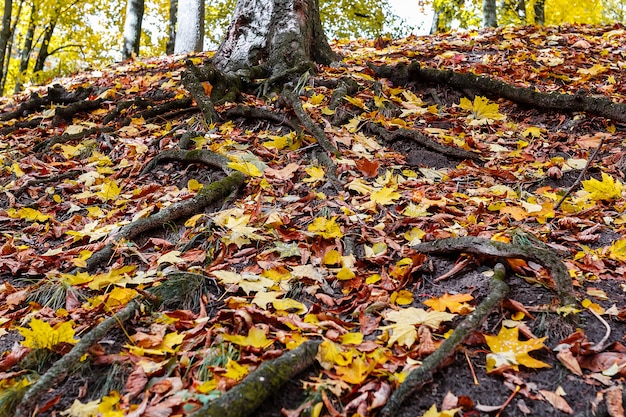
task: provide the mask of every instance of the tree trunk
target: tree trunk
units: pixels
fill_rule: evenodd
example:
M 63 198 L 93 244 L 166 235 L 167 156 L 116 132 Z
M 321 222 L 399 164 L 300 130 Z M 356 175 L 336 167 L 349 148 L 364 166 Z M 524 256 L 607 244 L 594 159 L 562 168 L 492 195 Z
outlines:
M 49 24 L 46 28 L 42 39 L 37 57 L 37 59 L 33 68 L 33 74 L 39 71 L 43 71 L 45 61 L 49 54 L 48 47 L 56 25 L 56 20 Z
M 140 40 L 142 23 L 144 11 L 144 0 L 127 0 L 126 16 L 125 20 L 123 36 L 123 45 L 122 56 L 124 60 L 131 58 L 134 54 L 136 57 L 139 53 Z
M 496 0 L 483 0 L 483 27 L 497 27 L 496 8 Z
M 35 24 L 37 9 L 34 1 L 31 5 L 29 24 L 26 34 L 23 46 L 20 53 L 20 59 L 19 72 L 17 76 L 14 91 L 16 93 L 20 91 L 22 86 L 22 78 L 26 70 L 27 70 L 33 43 L 34 34 L 36 26 Z
M 178 54 L 202 51 L 203 47 L 204 31 L 204 0 L 178 0 L 177 26 L 174 49 L 174 53 Z
M 545 0 L 537 0 L 534 4 L 535 22 L 535 24 L 540 25 L 544 25 L 545 23 Z
M 430 31 L 429 33 L 432 34 L 436 34 L 439 30 L 440 11 L 438 9 L 434 9 L 433 17 L 432 19 Z
M 12 4 L 12 0 L 5 0 L 4 5 L 4 10 L 2 20 L 2 29 L 0 33 L 0 74 L 4 66 L 4 62 L 11 32 L 11 24 Z M 0 93 L 1 96 L 1 90 Z
M 169 0 L 169 21 L 168 40 L 166 46 L 166 54 L 170 55 L 174 53 L 174 49 L 176 34 L 177 14 L 178 0 Z
M 0 81 L 0 95 L 4 95 L 4 91 L 11 57 L 11 53 L 15 34 L 15 29 L 19 21 L 19 17 L 20 17 L 24 0 L 20 0 L 17 11 L 15 19 L 10 29 L 6 49 L 7 52 L 4 61 L 0 64 L 2 64 Z
M 331 50 L 321 25 L 318 0 L 238 0 L 236 7 L 224 40 L 216 53 L 214 60 L 219 70 L 229 72 L 262 66 L 268 76 L 279 75 L 304 64 L 320 63 L 327 64 L 338 58 Z

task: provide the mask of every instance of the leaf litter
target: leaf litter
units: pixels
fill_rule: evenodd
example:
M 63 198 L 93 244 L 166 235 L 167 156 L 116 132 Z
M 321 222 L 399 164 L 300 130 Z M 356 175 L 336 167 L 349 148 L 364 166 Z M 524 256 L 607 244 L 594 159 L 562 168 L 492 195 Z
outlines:
M 300 91 L 303 106 L 342 153 L 334 159 L 343 188 L 335 191 L 312 136 L 268 123 L 238 118 L 206 126 L 197 110 L 189 105 L 153 117 L 142 113 L 141 99 L 156 107 L 189 96 L 179 81 L 184 62 L 172 57 L 138 60 L 56 81 L 68 92 L 91 87 L 90 98 L 103 100 L 100 108 L 63 117 L 51 106 L 16 113 L 1 122 L 0 285 L 0 403 L 29 385 L 88 331 L 136 297 L 158 287 L 172 298 L 167 309 L 143 310 L 93 346 L 62 385 L 42 396 L 38 415 L 122 415 L 144 408 L 146 413 L 184 414 L 230 389 L 261 365 L 311 340 L 322 340 L 315 364 L 260 408 L 256 415 L 280 415 L 280 408 L 332 415 L 376 415 L 391 393 L 487 294 L 493 258 L 466 255 L 424 256 L 410 247 L 418 242 L 473 235 L 505 241 L 529 235 L 560 255 L 572 277 L 581 306 L 558 306 L 550 274 L 531 261 L 510 260 L 510 299 L 475 332 L 421 391 L 401 408 L 398 415 L 450 415 L 504 410 L 502 415 L 567 415 L 596 403 L 613 409 L 626 367 L 622 341 L 626 303 L 623 182 L 626 156 L 623 123 L 590 114 L 551 111 L 436 84 L 395 82 L 393 76 L 380 79 L 368 65 L 395 65 L 417 59 L 421 66 L 482 74 L 543 92 L 602 94 L 624 104 L 624 28 L 566 26 L 558 28 L 505 28 L 396 40 L 336 42 L 333 47 L 346 55 L 341 65 L 320 69 L 319 78 L 331 80 L 346 76 L 356 81 L 358 90 L 331 109 L 332 88 L 312 81 Z M 174 149 L 185 131 L 194 131 L 190 147 L 210 150 L 229 159 L 228 167 L 247 175 L 245 189 L 206 209 L 114 243 L 112 254 L 92 271 L 80 271 L 123 227 L 192 198 L 225 175 L 195 163 L 164 161 L 142 176 L 142 168 L 162 150 Z M 441 144 L 479 154 L 483 162 L 456 159 L 419 146 L 408 136 L 388 143 L 367 128 L 371 122 L 390 130 L 413 129 Z M 590 157 L 602 137 L 605 142 L 582 182 L 557 211 L 554 207 Z M 35 94 L 47 95 L 46 86 L 2 101 L 2 112 L 8 115 Z M 275 107 L 272 97 L 242 96 L 242 105 Z M 564 316 L 580 313 L 579 331 L 567 325 Z M 168 289 L 179 291 L 183 282 L 194 291 L 179 300 Z M 598 54 L 576 48 L 582 39 Z M 547 59 L 552 50 L 564 59 L 555 62 Z M 237 105 L 228 102 L 216 109 L 221 112 Z M 117 378 L 117 387 L 101 382 Z

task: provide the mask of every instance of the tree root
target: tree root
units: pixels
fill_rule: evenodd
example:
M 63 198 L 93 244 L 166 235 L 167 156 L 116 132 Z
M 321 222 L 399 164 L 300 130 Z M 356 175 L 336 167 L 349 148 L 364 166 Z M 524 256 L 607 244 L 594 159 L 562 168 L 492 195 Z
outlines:
M 427 136 L 419 132 L 407 129 L 401 128 L 391 132 L 384 128 L 374 123 L 366 123 L 366 129 L 373 133 L 378 135 L 388 142 L 392 142 L 401 138 L 407 138 L 416 142 L 421 146 L 454 159 L 479 161 L 483 159 L 476 153 L 457 148 L 442 145 L 432 140 Z
M 153 169 L 158 164 L 165 161 L 172 161 L 172 160 L 190 163 L 201 163 L 218 168 L 229 174 L 227 164 L 231 161 L 226 157 L 206 149 L 196 150 L 183 150 L 173 149 L 161 152 L 148 162 L 141 171 L 140 176 L 144 175 Z
M 122 227 L 119 231 L 108 239 L 107 245 L 87 259 L 86 265 L 83 269 L 90 272 L 99 266 L 107 263 L 114 254 L 116 246 L 126 240 L 130 240 L 142 233 L 155 228 L 167 222 L 190 216 L 201 211 L 207 206 L 223 199 L 227 197 L 236 190 L 244 183 L 245 175 L 239 172 L 235 172 L 230 175 L 220 180 L 204 186 L 193 198 L 186 200 L 177 202 L 158 212 L 148 217 L 139 219 Z
M 35 112 L 51 104 L 68 104 L 86 100 L 92 92 L 91 88 L 80 87 L 74 91 L 69 91 L 60 85 L 56 84 L 48 88 L 46 95 L 40 96 L 37 92 L 33 92 L 28 100 L 20 104 L 15 111 L 0 114 L 0 121 L 5 121 L 13 119 L 18 119 L 32 112 Z
M 218 398 L 192 413 L 189 417 L 247 417 L 271 395 L 278 391 L 283 384 L 289 381 L 314 363 L 321 341 L 306 341 L 297 348 L 273 360 L 267 361 L 262 364 L 254 371 L 244 378 L 244 380 Z
M 140 306 L 139 302 L 132 300 L 120 311 L 101 322 L 94 328 L 82 337 L 72 349 L 60 359 L 26 391 L 15 412 L 15 417 L 27 417 L 32 415 L 39 399 L 52 387 L 64 379 L 67 375 L 80 361 L 81 357 L 86 354 L 91 346 L 106 335 L 113 326 L 121 324 L 133 316 Z
M 441 70 L 429 68 L 422 68 L 418 62 L 412 62 L 408 68 L 408 81 L 425 81 L 441 83 L 460 89 L 477 90 L 484 94 L 508 99 L 515 102 L 558 111 L 575 112 L 585 112 L 620 122 L 626 122 L 626 104 L 613 102 L 608 97 L 592 97 L 588 91 L 580 90 L 575 94 L 543 93 L 536 91 L 534 87 L 517 87 L 511 84 L 485 76 L 468 73 L 460 73 L 449 70 Z
M 429 253 L 440 253 L 461 252 L 505 258 L 514 258 L 534 261 L 542 265 L 550 271 L 556 286 L 556 292 L 562 305 L 576 305 L 577 301 L 570 276 L 567 268 L 560 259 L 552 250 L 531 244 L 525 245 L 514 243 L 507 243 L 475 237 L 462 237 L 437 240 L 411 246 L 418 252 Z
M 240 117 L 250 119 L 259 119 L 268 120 L 277 124 L 286 126 L 298 133 L 302 130 L 293 121 L 288 118 L 285 114 L 281 115 L 268 110 L 254 107 L 242 106 L 237 106 L 221 113 L 226 119 L 231 120 Z
M 411 371 L 402 383 L 393 393 L 382 410 L 380 415 L 384 417 L 390 417 L 396 414 L 402 404 L 408 396 L 417 390 L 428 381 L 446 359 L 453 354 L 457 346 L 461 344 L 469 334 L 478 329 L 483 321 L 487 318 L 494 308 L 505 298 L 509 291 L 509 287 L 505 282 L 505 267 L 501 264 L 497 264 L 494 269 L 494 274 L 490 282 L 491 292 L 456 328 L 453 332 L 440 346 L 437 350 L 423 360 L 421 366 Z
M 207 126 L 214 122 L 221 120 L 215 110 L 214 105 L 210 97 L 206 94 L 201 82 L 197 77 L 196 72 L 190 68 L 194 68 L 193 63 L 188 63 L 188 69 L 183 73 L 182 80 L 185 87 L 190 93 L 196 102 L 202 113 Z
M 50 176 L 44 178 L 40 178 L 32 179 L 27 182 L 14 192 L 13 193 L 14 197 L 17 198 L 25 192 L 31 187 L 43 184 L 60 181 L 65 179 L 78 177 L 84 171 L 76 170 L 59 173 L 58 175 Z
M 84 130 L 77 133 L 71 134 L 67 134 L 57 135 L 52 137 L 37 144 L 32 148 L 35 153 L 45 152 L 49 151 L 54 145 L 59 144 L 65 143 L 76 140 L 80 140 L 92 135 L 102 133 L 106 133 L 113 132 L 115 129 L 109 126 L 110 127 L 96 127 Z

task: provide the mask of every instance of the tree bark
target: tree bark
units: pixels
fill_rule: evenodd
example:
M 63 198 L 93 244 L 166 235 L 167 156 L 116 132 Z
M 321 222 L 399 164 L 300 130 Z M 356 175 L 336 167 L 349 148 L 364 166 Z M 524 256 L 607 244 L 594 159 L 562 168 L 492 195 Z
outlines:
M 45 60 L 50 55 L 48 47 L 56 25 L 56 20 L 54 20 L 46 27 L 40 46 L 39 50 L 35 64 L 33 68 L 33 74 L 39 71 L 43 71 Z
M 483 0 L 483 27 L 497 27 L 496 6 L 496 0 Z
M 177 13 L 178 1 L 176 0 L 169 0 L 169 19 L 168 40 L 166 46 L 166 54 L 170 55 L 174 53 L 174 48 L 176 36 Z
M 228 72 L 262 66 L 269 77 L 280 75 L 306 62 L 328 64 L 337 58 L 330 48 L 321 24 L 318 0 L 238 0 L 226 37 L 220 46 L 214 58 L 218 69 Z
M 123 36 L 123 46 L 122 55 L 124 60 L 128 59 L 139 54 L 140 39 L 141 35 L 141 30 L 144 11 L 144 0 L 128 0 L 127 2 L 126 15 Z
M 15 34 L 15 29 L 19 21 L 19 17 L 20 17 L 24 0 L 20 0 L 19 2 L 15 19 L 13 22 L 9 31 L 9 35 L 6 50 L 9 53 L 6 53 L 4 61 L 2 63 L 0 82 L 0 95 L 4 95 L 4 92 L 7 75 L 11 57 L 11 53 Z
M 25 71 L 27 70 L 31 51 L 32 51 L 32 47 L 35 29 L 36 27 L 35 23 L 37 11 L 37 7 L 34 1 L 31 5 L 29 24 L 26 34 L 23 46 L 20 53 L 20 60 L 19 71 L 14 90 L 15 94 L 20 91 L 22 86 L 22 78 Z
M 178 24 L 176 31 L 175 43 L 174 48 L 174 53 L 179 54 L 194 52 L 198 52 L 203 50 L 204 29 L 204 0 L 178 0 L 177 18 Z
M 4 67 L 4 62 L 11 32 L 11 26 L 12 4 L 12 0 L 5 0 L 4 4 L 4 8 L 2 20 L 2 29 L 0 33 L 0 73 Z
M 545 23 L 545 0 L 537 0 L 534 4 L 535 22 L 535 24 L 540 25 L 544 25 Z

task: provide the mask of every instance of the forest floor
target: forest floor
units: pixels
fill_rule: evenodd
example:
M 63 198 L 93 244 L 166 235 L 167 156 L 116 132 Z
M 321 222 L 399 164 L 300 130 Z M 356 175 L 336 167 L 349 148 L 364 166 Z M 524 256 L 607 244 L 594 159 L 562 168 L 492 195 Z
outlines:
M 0 417 L 23 413 L 44 416 L 185 416 L 224 397 L 296 349 L 314 349 L 289 364 L 288 381 L 278 390 L 255 386 L 253 396 L 231 401 L 231 415 L 278 416 L 325 415 L 467 416 L 594 415 L 623 416 L 623 379 L 626 374 L 626 189 L 626 29 L 622 27 L 567 26 L 506 28 L 420 37 L 332 43 L 345 59 L 288 85 L 296 92 L 301 108 L 286 96 L 249 89 L 234 103 L 213 103 L 218 118 L 208 124 L 184 82 L 185 60 L 199 67 L 210 54 L 140 59 L 73 75 L 0 101 Z M 504 263 L 509 291 L 430 372 L 427 379 L 391 410 L 392 394 L 444 346 L 494 292 L 489 282 Z M 501 81 L 513 89 L 494 88 L 481 82 L 487 78 Z M 452 74 L 486 76 L 457 82 Z M 427 242 L 442 242 L 444 249 L 431 249 Z M 210 96 L 212 85 L 204 81 L 201 88 Z M 557 262 L 532 255 L 550 253 Z M 259 407 L 245 408 L 259 398 Z

